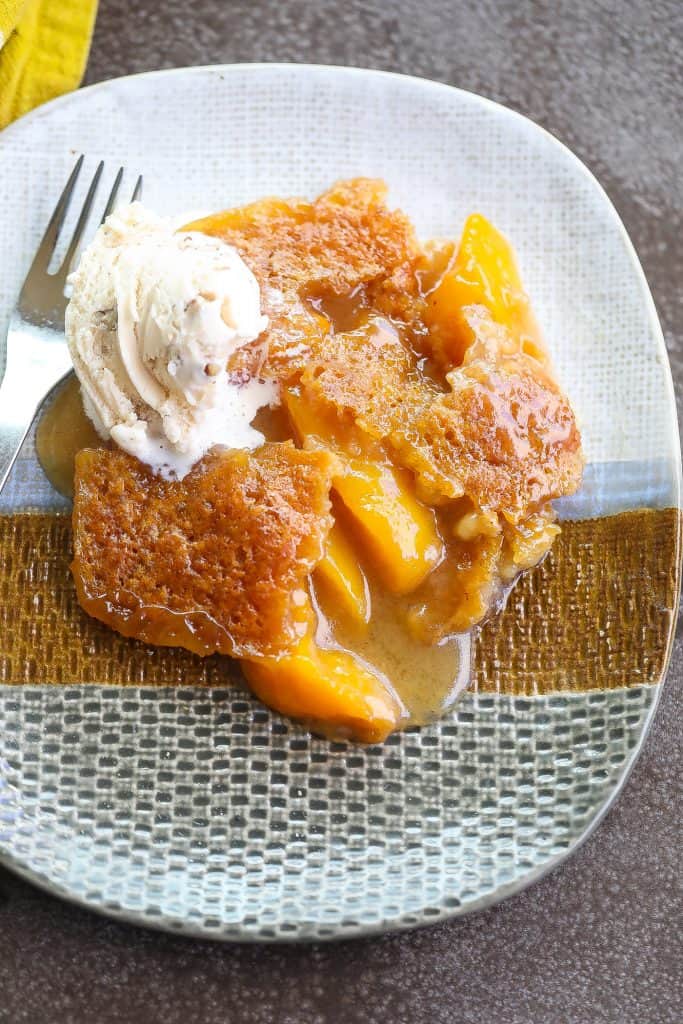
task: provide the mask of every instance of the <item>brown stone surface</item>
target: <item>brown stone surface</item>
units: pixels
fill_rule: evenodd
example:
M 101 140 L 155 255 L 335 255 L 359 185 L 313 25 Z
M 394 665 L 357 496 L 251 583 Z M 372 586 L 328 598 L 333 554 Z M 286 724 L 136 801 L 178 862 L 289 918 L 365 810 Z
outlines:
M 0 872 L 0 1020 L 5 1024 L 137 1024 L 328 1024 L 678 1024 L 683 997 L 681 962 L 680 814 L 683 767 L 680 725 L 683 636 L 674 645 L 671 671 L 653 727 L 621 797 L 599 829 L 563 867 L 527 891 L 479 915 L 416 932 L 319 948 L 223 948 L 113 923 L 65 905 L 4 872 Z M 156 68 L 226 61 L 295 60 L 377 67 L 436 78 L 490 96 L 526 113 L 571 146 L 599 177 L 622 215 L 643 262 L 663 323 L 679 395 L 683 376 L 683 335 L 680 328 L 683 198 L 683 8 L 677 0 L 582 0 L 565 4 L 525 0 L 481 0 L 477 4 L 436 0 L 255 0 L 251 3 L 228 0 L 101 1 L 87 81 Z

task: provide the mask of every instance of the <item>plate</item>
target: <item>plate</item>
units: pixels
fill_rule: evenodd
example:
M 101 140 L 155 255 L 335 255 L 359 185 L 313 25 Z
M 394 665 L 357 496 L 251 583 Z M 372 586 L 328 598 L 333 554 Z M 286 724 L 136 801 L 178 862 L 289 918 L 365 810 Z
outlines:
M 117 917 L 156 927 L 226 940 L 322 939 L 408 927 L 480 909 L 525 886 L 564 859 L 595 826 L 624 782 L 654 711 L 668 658 L 678 593 L 680 453 L 672 385 L 662 335 L 642 270 L 617 214 L 595 179 L 564 146 L 526 118 L 484 99 L 440 84 L 373 71 L 294 65 L 244 65 L 166 71 L 101 83 L 42 107 L 0 135 L 0 331 L 5 323 L 44 226 L 77 152 L 145 176 L 145 202 L 170 214 L 218 209 L 272 193 L 314 196 L 337 178 L 362 174 L 386 178 L 392 201 L 410 213 L 422 238 L 457 234 L 467 213 L 478 208 L 511 238 L 558 373 L 579 414 L 589 464 L 582 493 L 559 504 L 564 536 L 546 563 L 515 590 L 503 617 L 474 640 L 473 686 L 448 717 L 437 725 L 392 736 L 384 745 L 366 748 L 320 740 L 263 708 L 219 673 L 208 687 L 148 685 L 144 656 L 133 660 L 126 686 L 106 686 L 110 664 L 95 639 L 83 649 L 93 677 L 48 686 L 55 611 L 49 601 L 55 543 L 26 539 L 17 514 L 31 508 L 48 517 L 65 513 L 65 504 L 42 478 L 29 437 L 0 505 L 0 529 L 12 534 L 0 583 L 0 855 L 4 863 L 57 894 Z M 23 642 L 23 660 L 7 655 L 10 636 Z

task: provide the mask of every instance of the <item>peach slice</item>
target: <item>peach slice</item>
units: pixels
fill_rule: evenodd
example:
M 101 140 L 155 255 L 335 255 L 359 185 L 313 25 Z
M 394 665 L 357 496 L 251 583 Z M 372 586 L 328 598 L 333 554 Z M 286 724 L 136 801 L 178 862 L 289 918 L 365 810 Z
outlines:
M 352 546 L 339 522 L 335 522 L 328 536 L 325 555 L 314 570 L 314 580 L 322 586 L 332 598 L 335 609 L 357 626 L 362 627 L 367 625 L 370 615 L 370 605 L 368 585 Z
M 347 461 L 345 474 L 334 478 L 334 487 L 358 528 L 363 545 L 381 581 L 388 591 L 395 594 L 405 594 L 415 589 L 426 577 L 443 556 L 443 543 L 439 535 L 434 511 L 415 498 L 411 475 L 408 471 L 388 464 L 376 463 L 354 458 Z
M 403 708 L 381 679 L 367 668 L 350 652 L 319 647 L 310 633 L 302 639 L 293 653 L 279 658 L 266 658 L 242 663 L 243 670 L 252 690 L 263 702 L 286 716 L 306 721 L 314 730 L 333 737 L 347 737 L 365 743 L 380 743 L 398 726 L 404 714 Z
M 541 336 L 522 285 L 512 248 L 507 240 L 483 215 L 476 213 L 468 216 L 457 252 L 436 285 L 428 295 L 424 319 L 430 329 L 435 352 L 446 366 L 460 365 L 472 340 L 471 330 L 458 314 L 466 306 L 484 306 L 491 314 L 495 322 L 507 328 L 519 341 L 520 347 L 525 353 L 543 361 L 545 352 Z
M 410 472 L 390 464 L 378 444 L 355 428 L 324 421 L 322 417 L 315 416 L 300 395 L 293 389 L 287 389 L 283 397 L 295 430 L 300 439 L 321 447 L 328 448 L 338 455 L 343 470 L 333 478 L 333 485 L 356 526 L 364 547 L 383 585 L 392 593 L 403 594 L 415 589 L 443 557 L 443 543 L 439 535 L 435 512 L 416 497 L 413 479 Z M 368 453 L 358 454 L 364 447 Z

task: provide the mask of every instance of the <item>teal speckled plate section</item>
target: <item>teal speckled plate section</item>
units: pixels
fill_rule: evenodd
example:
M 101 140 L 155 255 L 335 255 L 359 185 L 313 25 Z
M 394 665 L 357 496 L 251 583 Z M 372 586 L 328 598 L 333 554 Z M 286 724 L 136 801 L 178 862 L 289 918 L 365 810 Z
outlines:
M 486 906 L 527 884 L 560 862 L 595 826 L 626 778 L 656 707 L 660 678 L 648 686 L 536 698 L 467 694 L 445 720 L 429 728 L 393 736 L 382 746 L 365 748 L 316 739 L 238 691 L 86 686 L 0 687 L 0 860 L 51 891 L 102 912 L 151 926 L 219 939 L 257 941 L 334 938 L 423 924 Z M 385 177 L 393 200 L 411 215 L 422 237 L 457 235 L 466 214 L 480 208 L 511 238 L 561 380 L 577 409 L 589 464 L 584 490 L 559 506 L 562 519 L 609 515 L 627 508 L 680 506 L 680 453 L 670 374 L 656 313 L 633 248 L 610 202 L 584 166 L 566 149 L 527 119 L 481 98 L 434 83 L 355 69 L 254 65 L 163 72 L 105 83 L 39 108 L 0 135 L 0 334 L 75 151 L 144 173 L 148 205 L 170 214 L 214 210 L 269 194 L 315 194 L 340 177 L 362 174 Z M 39 471 L 30 437 L 0 503 L 0 511 L 63 508 Z
M 323 939 L 418 925 L 477 908 L 521 887 L 567 855 L 611 797 L 637 749 L 656 696 L 656 687 L 529 699 L 467 695 L 452 718 L 436 726 L 393 736 L 383 745 L 368 748 L 319 740 L 234 691 L 213 692 L 87 687 L 56 689 L 25 687 L 3 694 L 0 706 L 0 845 L 9 862 L 58 893 L 118 916 L 197 935 L 239 940 Z

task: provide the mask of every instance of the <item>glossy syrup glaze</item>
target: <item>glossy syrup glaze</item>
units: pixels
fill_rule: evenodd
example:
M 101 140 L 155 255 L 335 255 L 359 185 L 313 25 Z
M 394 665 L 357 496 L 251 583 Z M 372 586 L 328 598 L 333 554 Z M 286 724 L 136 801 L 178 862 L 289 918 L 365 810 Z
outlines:
M 100 447 L 102 442 L 84 411 L 78 379 L 71 375 L 59 385 L 41 412 L 36 432 L 36 451 L 41 466 L 52 486 L 60 493 L 69 498 L 73 497 L 75 455 L 84 448 Z

